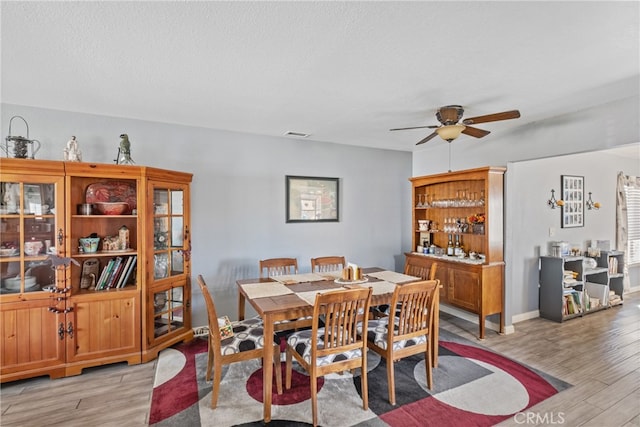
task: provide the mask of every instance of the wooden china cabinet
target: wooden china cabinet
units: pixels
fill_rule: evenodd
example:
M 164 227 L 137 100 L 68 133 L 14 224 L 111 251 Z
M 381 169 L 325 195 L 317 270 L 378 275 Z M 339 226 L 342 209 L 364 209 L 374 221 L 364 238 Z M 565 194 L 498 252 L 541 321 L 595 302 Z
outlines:
M 3 382 L 43 375 L 53 378 L 80 374 L 84 368 L 118 362 L 139 363 L 154 358 L 160 350 L 179 341 L 192 339 L 190 308 L 190 229 L 189 190 L 192 174 L 138 166 L 1 158 L 0 163 L 0 204 L 1 244 L 0 331 L 0 375 Z M 126 211 L 116 215 L 100 215 L 94 208 L 101 202 L 126 202 Z M 96 253 L 83 252 L 78 239 L 95 235 L 101 239 Z M 163 291 L 167 296 L 165 307 L 159 307 L 157 294 Z M 94 204 L 93 212 L 81 211 L 79 205 Z M 123 245 L 114 248 L 106 243 L 113 238 Z M 155 242 L 168 237 L 166 245 L 160 250 Z M 166 320 L 168 327 L 161 330 L 157 325 Z M 165 266 L 166 277 L 162 277 L 160 265 Z
M 499 314 L 500 332 L 504 333 L 504 269 L 503 246 L 503 180 L 505 169 L 498 167 L 484 167 L 475 169 L 410 178 L 412 185 L 412 252 L 405 254 L 407 263 L 429 267 L 434 261 L 438 263 L 436 277 L 441 281 L 440 301 L 478 315 L 480 340 L 484 338 L 486 316 Z M 459 242 L 464 256 L 447 255 L 447 247 L 451 243 Z M 417 252 L 418 246 L 428 247 L 421 252 Z M 470 258 L 469 253 L 474 253 L 475 259 Z

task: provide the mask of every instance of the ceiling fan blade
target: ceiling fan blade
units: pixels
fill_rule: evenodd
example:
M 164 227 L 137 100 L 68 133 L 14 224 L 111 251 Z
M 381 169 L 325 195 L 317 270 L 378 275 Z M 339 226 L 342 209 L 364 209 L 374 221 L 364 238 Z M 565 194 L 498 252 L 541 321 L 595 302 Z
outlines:
M 424 143 L 430 140 L 436 136 L 437 134 L 438 133 L 434 132 L 433 133 L 429 135 L 417 143 L 415 144 L 418 145 L 419 145 Z
M 390 131 L 407 130 L 413 129 L 432 128 L 436 128 L 440 127 L 436 125 L 433 125 L 429 126 L 421 126 L 413 127 L 397 128 L 389 129 Z
M 481 129 L 468 126 L 466 126 L 462 133 L 473 137 L 480 138 L 484 137 L 490 133 L 490 131 L 483 130 Z
M 491 114 L 480 116 L 464 119 L 462 123 L 466 125 L 498 121 L 519 118 L 521 113 L 517 110 L 511 110 L 503 112 Z

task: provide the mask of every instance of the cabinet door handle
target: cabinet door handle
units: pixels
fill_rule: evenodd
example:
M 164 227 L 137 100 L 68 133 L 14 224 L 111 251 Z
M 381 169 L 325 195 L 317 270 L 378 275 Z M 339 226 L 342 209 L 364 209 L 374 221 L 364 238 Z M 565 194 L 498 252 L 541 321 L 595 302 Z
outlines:
M 64 331 L 64 325 L 62 322 L 59 324 L 58 333 L 60 340 L 63 340 L 64 338 L 65 329 Z
M 72 307 L 68 307 L 62 310 L 59 309 L 55 307 L 49 307 L 48 310 L 49 311 L 56 314 L 65 314 L 73 311 L 73 309 Z
M 69 322 L 68 324 L 67 333 L 68 333 L 70 338 L 73 338 L 73 327 L 72 322 Z
M 58 236 L 57 237 L 59 246 L 62 246 L 64 240 L 63 231 L 61 227 L 58 232 Z

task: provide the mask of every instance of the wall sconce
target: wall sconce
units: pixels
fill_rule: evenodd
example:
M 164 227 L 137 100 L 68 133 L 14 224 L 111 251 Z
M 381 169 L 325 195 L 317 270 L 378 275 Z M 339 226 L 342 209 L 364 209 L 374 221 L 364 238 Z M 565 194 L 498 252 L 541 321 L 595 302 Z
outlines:
M 556 201 L 555 195 L 555 191 L 553 188 L 551 191 L 551 197 L 547 202 L 550 208 L 554 209 L 559 206 L 563 206 L 564 205 L 564 201 L 560 199 Z
M 589 192 L 589 197 L 587 201 L 586 202 L 586 206 L 588 210 L 598 210 L 601 206 L 599 202 L 594 202 L 592 199 L 592 192 Z

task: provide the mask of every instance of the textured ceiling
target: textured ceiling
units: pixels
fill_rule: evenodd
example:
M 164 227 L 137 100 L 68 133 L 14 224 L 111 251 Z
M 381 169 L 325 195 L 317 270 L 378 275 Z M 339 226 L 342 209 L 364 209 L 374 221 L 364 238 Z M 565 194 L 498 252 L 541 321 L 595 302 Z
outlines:
M 414 144 L 429 133 L 429 129 L 389 132 L 389 128 L 437 124 L 434 115 L 438 106 L 462 104 L 468 117 L 518 108 L 523 113 L 521 119 L 477 125 L 492 132 L 485 140 L 518 126 L 631 96 L 639 91 L 639 2 L 183 2 L 13 2 L 2 1 L 2 102 L 275 136 L 291 131 L 310 133 L 313 140 L 409 151 L 421 148 Z

